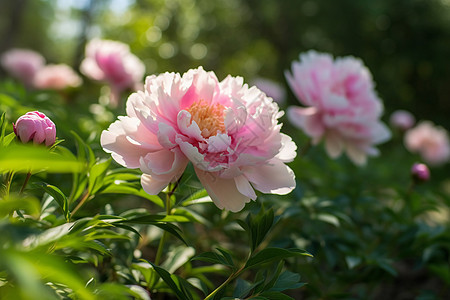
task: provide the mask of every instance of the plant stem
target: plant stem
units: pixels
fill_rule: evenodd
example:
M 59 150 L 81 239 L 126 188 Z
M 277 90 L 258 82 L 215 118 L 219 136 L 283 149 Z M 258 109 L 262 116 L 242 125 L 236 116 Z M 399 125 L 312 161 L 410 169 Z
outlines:
M 234 272 L 227 278 L 225 282 L 224 282 L 212 292 L 206 297 L 205 296 L 204 300 L 212 299 L 214 296 L 216 294 L 223 288 L 233 280 L 241 274 L 245 267 L 245 263 L 240 269 L 235 272 Z
M 19 193 L 20 196 L 24 191 L 26 187 L 31 176 L 31 172 L 30 170 L 27 174 L 24 182 Z
M 155 265 L 159 265 L 161 258 L 165 242 L 167 238 L 167 233 L 168 232 L 164 231 L 160 240 L 157 251 L 154 263 Z M 169 191 L 166 195 L 166 214 L 167 216 L 171 214 L 171 202 L 170 200 L 171 196 L 176 188 L 178 184 L 175 184 Z
M 6 180 L 5 187 L 6 185 L 5 193 L 5 197 L 8 197 L 10 192 L 10 189 L 12 181 L 14 174 L 14 172 L 10 171 L 7 175 Z
M 82 205 L 86 202 L 90 195 L 89 192 L 86 191 L 85 195 L 83 197 L 78 204 L 71 213 L 71 217 L 72 216 L 80 209 Z

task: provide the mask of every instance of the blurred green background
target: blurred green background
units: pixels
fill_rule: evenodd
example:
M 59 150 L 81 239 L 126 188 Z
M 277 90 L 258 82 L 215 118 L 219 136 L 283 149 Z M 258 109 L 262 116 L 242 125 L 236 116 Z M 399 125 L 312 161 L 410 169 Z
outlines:
M 49 62 L 70 64 L 77 70 L 83 56 L 86 41 L 93 37 L 99 37 L 121 41 L 129 44 L 133 52 L 146 64 L 147 74 L 169 71 L 183 72 L 200 65 L 209 70 L 214 70 L 221 80 L 228 74 L 243 76 L 247 82 L 256 77 L 266 77 L 286 85 L 283 73 L 298 56 L 300 52 L 314 49 L 338 56 L 352 55 L 361 58 L 372 72 L 380 96 L 384 101 L 387 115 L 395 109 L 406 109 L 412 111 L 417 119 L 429 119 L 449 129 L 450 93 L 450 0 L 341 0 L 337 1 L 321 0 L 94 0 L 3 0 L 0 12 L 0 53 L 12 47 L 28 48 L 41 52 Z M 297 104 L 295 97 L 289 91 L 287 104 Z

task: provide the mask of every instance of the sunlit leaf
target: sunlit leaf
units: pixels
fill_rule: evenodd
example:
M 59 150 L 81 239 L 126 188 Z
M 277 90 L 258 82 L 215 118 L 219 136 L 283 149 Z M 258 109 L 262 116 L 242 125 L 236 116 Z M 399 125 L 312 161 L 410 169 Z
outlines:
M 0 171 L 4 171 L 27 172 L 32 171 L 32 172 L 44 170 L 47 172 L 60 173 L 70 173 L 79 172 L 82 166 L 76 159 L 74 156 L 66 152 L 58 151 L 50 151 L 45 147 L 40 145 L 24 144 L 15 144 L 5 147 L 0 145 Z

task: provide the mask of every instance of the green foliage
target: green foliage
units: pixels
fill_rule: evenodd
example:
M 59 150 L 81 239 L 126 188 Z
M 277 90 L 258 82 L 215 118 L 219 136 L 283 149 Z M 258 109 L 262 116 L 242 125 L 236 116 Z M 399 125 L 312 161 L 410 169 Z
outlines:
M 306 137 L 283 119 L 283 131 L 291 135 L 299 148 L 299 155 L 290 165 L 297 177 L 297 188 L 287 196 L 261 195 L 238 214 L 218 210 L 189 167 L 179 182 L 158 195 L 147 195 L 140 183 L 141 171 L 122 168 L 101 149 L 99 138 L 102 131 L 119 115 L 124 115 L 124 102 L 130 91 L 124 92 L 118 108 L 108 107 L 105 100 L 108 90 L 86 78 L 81 89 L 58 91 L 31 90 L 5 75 L 4 69 L 0 72 L 0 299 L 88 299 L 345 299 L 450 299 L 450 196 L 449 165 L 431 167 L 431 181 L 419 184 L 411 180 L 409 170 L 413 162 L 421 160 L 404 149 L 402 132 L 395 132 L 392 140 L 381 147 L 381 157 L 371 159 L 366 167 L 354 167 L 345 156 L 331 161 L 320 145 L 312 147 Z M 78 69 L 88 32 L 101 32 L 102 37 L 123 41 L 145 63 L 148 75 L 169 71 L 183 72 L 200 64 L 207 70 L 214 70 L 220 79 L 229 74 L 243 76 L 247 82 L 256 77 L 268 77 L 286 85 L 283 74 L 300 52 L 312 49 L 329 52 L 336 56 L 353 55 L 361 58 L 371 71 L 387 113 L 399 108 L 411 110 L 418 119 L 431 119 L 445 127 L 449 126 L 448 73 L 449 1 L 429 0 L 374 1 L 276 0 L 187 1 L 181 0 L 162 1 L 146 0 L 128 1 L 124 9 L 110 9 L 114 0 L 84 1 L 72 6 L 49 1 L 24 1 L 6 0 L 0 11 L 0 53 L 8 47 L 26 47 L 41 51 L 50 63 L 66 62 Z M 44 111 L 57 125 L 58 143 L 50 148 L 22 143 L 16 139 L 12 124 L 20 115 L 33 110 Z M 78 34 L 69 30 L 76 23 L 87 30 Z M 289 92 L 285 106 L 298 103 L 293 94 Z

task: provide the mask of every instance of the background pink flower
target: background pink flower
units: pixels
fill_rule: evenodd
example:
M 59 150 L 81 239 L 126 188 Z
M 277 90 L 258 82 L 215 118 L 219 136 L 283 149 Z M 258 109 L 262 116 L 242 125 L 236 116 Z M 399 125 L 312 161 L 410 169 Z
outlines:
M 286 92 L 283 86 L 280 84 L 274 81 L 264 78 L 257 78 L 253 80 L 252 79 L 251 84 L 254 85 L 262 91 L 269 97 L 270 97 L 280 105 L 285 103 L 286 97 Z
M 37 71 L 43 67 L 45 63 L 44 57 L 38 53 L 34 51 L 25 49 L 12 49 L 2 54 L 1 59 L 1 65 L 10 75 L 23 82 L 26 86 L 31 87 L 33 83 L 34 77 Z
M 44 114 L 37 111 L 27 112 L 27 113 L 19 118 L 13 126 L 14 132 L 19 139 L 24 143 L 31 141 L 36 144 L 40 144 L 45 143 L 46 146 L 50 146 L 54 144 L 56 139 L 56 128 L 54 123 Z
M 129 88 L 134 88 L 136 84 L 141 82 L 145 72 L 145 66 L 137 57 L 130 52 L 128 45 L 115 41 L 107 40 L 93 39 L 86 45 L 86 57 L 82 62 L 80 68 L 82 73 L 95 80 L 104 81 L 108 82 L 114 92 L 119 93 L 123 90 Z
M 447 131 L 443 128 L 435 125 L 429 121 L 422 121 L 415 127 L 408 130 L 405 134 L 404 142 L 407 149 L 412 152 L 416 152 L 420 154 L 424 161 L 432 165 L 438 165 L 447 162 L 450 158 L 450 144 Z
M 314 145 L 324 139 L 327 152 L 333 158 L 337 157 L 344 151 L 355 164 L 365 164 L 368 155 L 378 155 L 378 150 L 373 146 L 389 139 L 390 133 L 386 126 L 379 120 L 383 110 L 382 103 L 375 93 L 371 75 L 368 70 L 359 59 L 348 57 L 334 59 L 331 55 L 311 51 L 300 55 L 300 61 L 292 62 L 292 74 L 286 71 L 285 75 L 292 90 L 298 99 L 305 107 L 289 107 L 288 116 L 290 122 L 303 130 L 311 138 Z
M 60 90 L 65 89 L 71 87 L 77 87 L 81 85 L 82 81 L 80 77 L 72 68 L 67 65 L 63 64 L 59 64 L 57 65 L 48 65 L 38 70 L 34 79 L 34 86 L 39 89 L 49 89 Z
M 281 125 L 277 121 L 283 114 L 275 103 L 257 88 L 246 85 L 241 77 L 227 77 L 220 83 L 213 72 L 206 72 L 200 67 L 184 74 L 166 73 L 156 76 L 147 76 L 144 90 L 132 94 L 127 101 L 127 116 L 121 117 L 102 133 L 101 143 L 105 151 L 109 152 L 118 163 L 129 168 L 140 168 L 143 173 L 141 180 L 143 188 L 150 194 L 157 194 L 171 182 L 177 181 L 185 169 L 189 161 L 193 163 L 196 174 L 217 206 L 233 211 L 240 211 L 250 199 L 256 199 L 254 188 L 264 193 L 287 194 L 295 187 L 295 177 L 293 171 L 283 163 L 293 160 L 296 154 L 296 146 L 288 135 L 280 133 Z
M 415 118 L 414 117 L 410 112 L 403 110 L 398 110 L 394 112 L 393 112 L 390 117 L 390 123 L 393 128 L 396 128 L 404 131 L 414 126 L 415 122 Z

